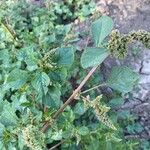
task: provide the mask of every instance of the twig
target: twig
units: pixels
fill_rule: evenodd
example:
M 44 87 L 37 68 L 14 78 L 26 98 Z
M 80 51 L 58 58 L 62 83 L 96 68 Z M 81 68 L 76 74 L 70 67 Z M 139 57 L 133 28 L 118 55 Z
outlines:
M 98 66 L 94 67 L 89 71 L 89 72 L 85 78 L 83 80 L 78 87 L 72 94 L 69 98 L 63 105 L 54 115 L 52 118 L 55 119 L 62 113 L 67 106 L 68 105 L 73 101 L 75 96 L 78 94 L 81 89 L 89 79 L 96 70 L 98 67 Z M 43 132 L 44 132 L 49 128 L 49 124 L 47 121 L 47 124 L 46 122 L 41 130 Z
M 106 86 L 106 83 L 104 83 L 99 85 L 98 85 L 91 88 L 80 93 L 80 94 L 84 94 L 88 92 L 96 89 L 102 86 Z
M 2 27 L 10 36 L 12 40 L 16 41 L 16 37 L 14 32 L 13 34 L 13 31 L 7 26 L 9 25 L 2 22 L 0 22 L 0 23 Z
M 57 147 L 65 142 L 64 140 L 60 142 L 55 145 L 48 150 L 53 150 Z

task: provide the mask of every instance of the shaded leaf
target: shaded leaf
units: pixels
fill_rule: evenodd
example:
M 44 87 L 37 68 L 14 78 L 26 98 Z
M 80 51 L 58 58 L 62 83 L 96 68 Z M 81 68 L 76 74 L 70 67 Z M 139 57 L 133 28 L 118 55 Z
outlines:
M 74 113 L 78 114 L 79 115 L 83 115 L 85 112 L 84 104 L 82 103 L 77 103 L 74 108 Z
M 44 72 L 38 72 L 35 77 L 33 81 L 32 82 L 32 86 L 36 89 L 34 90 L 38 90 L 36 91 L 42 94 L 42 95 L 46 95 L 46 94 L 48 91 L 48 86 L 50 83 L 50 79 L 48 75 Z
M 58 64 L 61 65 L 67 66 L 71 66 L 74 60 L 74 49 L 71 47 L 64 47 L 62 48 L 58 48 L 56 52 L 58 57 Z
M 53 108 L 59 108 L 61 104 L 60 98 L 61 94 L 59 87 L 53 87 L 55 86 L 51 87 L 50 88 L 48 92 L 43 98 L 43 104 L 44 104 Z

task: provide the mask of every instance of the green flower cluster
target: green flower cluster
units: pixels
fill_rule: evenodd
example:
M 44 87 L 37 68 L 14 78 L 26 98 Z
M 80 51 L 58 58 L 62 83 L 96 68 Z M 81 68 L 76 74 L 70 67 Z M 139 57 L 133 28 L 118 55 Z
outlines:
M 26 127 L 22 130 L 22 134 L 25 144 L 30 148 L 32 149 L 30 150 L 40 150 L 44 149 L 41 147 L 44 146 L 44 134 L 41 132 L 40 134 L 39 131 L 40 133 L 39 128 L 38 130 L 35 126 L 31 125 L 28 125 L 30 126 Z
M 136 32 L 134 31 L 135 32 L 132 31 L 129 35 L 131 39 L 142 42 L 142 43 L 146 48 L 150 48 L 150 32 L 144 31 L 145 30 L 141 30 L 137 31 Z
M 122 59 L 127 55 L 128 49 L 128 44 L 133 43 L 131 42 L 137 41 L 142 42 L 142 43 L 145 47 L 150 48 L 150 33 L 146 31 L 142 30 L 137 31 L 133 31 L 128 34 L 123 34 L 122 36 L 118 30 L 113 30 L 110 35 L 110 39 L 108 43 L 108 48 L 113 56 L 117 57 L 118 58 Z
M 101 104 L 100 101 L 102 99 L 102 95 L 98 96 L 93 100 L 92 101 L 87 98 L 83 98 L 84 103 L 85 107 L 85 109 L 93 108 L 93 109 L 98 120 L 100 121 L 105 125 L 110 128 L 114 130 L 117 130 L 115 126 L 114 126 L 112 122 L 108 117 L 106 113 L 110 110 L 110 107 L 106 107 L 106 106 Z

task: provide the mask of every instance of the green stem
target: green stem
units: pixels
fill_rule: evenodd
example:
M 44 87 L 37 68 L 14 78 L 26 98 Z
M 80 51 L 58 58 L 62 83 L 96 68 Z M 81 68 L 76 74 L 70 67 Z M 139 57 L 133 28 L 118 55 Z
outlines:
M 105 83 L 101 83 L 103 84 L 100 84 L 91 88 L 80 93 L 80 94 L 84 94 L 91 91 L 99 88 L 100 87 L 108 85 Z
M 69 104 L 73 101 L 75 96 L 79 93 L 81 89 L 93 74 L 95 72 L 99 65 L 94 67 L 89 71 L 89 72 L 86 77 L 85 77 L 77 88 L 68 99 L 61 107 L 53 116 L 52 118 L 55 119 L 62 113 Z M 45 123 L 41 130 L 43 132 L 45 132 L 49 127 L 50 126 L 48 122 L 46 123 Z

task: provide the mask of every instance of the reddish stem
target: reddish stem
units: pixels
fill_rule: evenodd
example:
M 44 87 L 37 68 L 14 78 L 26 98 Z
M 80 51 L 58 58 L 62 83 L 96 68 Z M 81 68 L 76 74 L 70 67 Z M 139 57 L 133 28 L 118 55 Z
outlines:
M 75 90 L 69 98 L 62 106 L 53 116 L 53 119 L 56 119 L 64 110 L 74 99 L 74 97 L 78 94 L 81 89 L 89 79 L 96 70 L 98 67 L 98 66 L 94 67 L 89 71 L 89 73 L 87 75 L 80 84 L 77 88 L 76 90 L 75 88 Z M 41 130 L 43 132 L 44 132 L 49 128 L 49 124 L 47 121 L 47 124 L 46 122 Z

